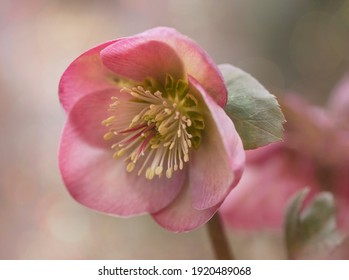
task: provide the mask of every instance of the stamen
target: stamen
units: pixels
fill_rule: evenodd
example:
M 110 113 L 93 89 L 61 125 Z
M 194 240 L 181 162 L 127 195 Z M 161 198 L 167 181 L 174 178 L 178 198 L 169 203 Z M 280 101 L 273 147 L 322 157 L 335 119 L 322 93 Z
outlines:
M 125 154 L 126 150 L 127 149 L 120 149 L 120 150 L 114 153 L 113 156 L 114 159 L 117 159 Z
M 110 131 L 103 135 L 104 140 L 109 140 L 113 138 L 114 134 L 114 132 L 112 131 Z
M 165 169 L 166 178 L 172 178 L 174 172 L 184 169 L 184 164 L 190 160 L 191 147 L 197 148 L 201 138 L 201 131 L 204 127 L 204 120 L 199 108 L 199 104 L 194 96 L 188 93 L 189 90 L 187 84 L 183 81 L 175 82 L 173 78 L 168 75 L 164 92 L 157 90 L 152 93 L 152 91 L 141 86 L 130 88 L 124 88 L 120 91 L 128 93 L 132 97 L 127 100 L 121 100 L 116 97 L 112 97 L 108 109 L 113 115 L 102 121 L 102 125 L 110 129 L 102 137 L 107 141 L 118 138 L 117 142 L 113 143 L 111 147 L 114 151 L 113 158 L 118 159 L 125 155 L 126 167 L 126 172 L 132 172 L 138 168 L 137 174 L 141 175 L 145 169 L 144 176 L 151 181 L 156 176 L 161 177 Z M 193 135 L 196 137 L 193 145 L 192 139 Z
M 110 126 L 114 121 L 116 118 L 115 116 L 110 116 L 112 117 L 109 117 L 106 119 L 102 121 L 102 125 L 106 126 Z
M 132 172 L 133 171 L 135 167 L 135 163 L 134 162 L 130 162 L 127 166 L 127 170 L 128 172 Z
M 161 166 L 157 166 L 155 170 L 155 174 L 157 175 L 161 175 L 162 171 L 163 171 L 163 167 Z
M 147 179 L 151 180 L 151 178 L 152 180 L 155 174 L 154 170 L 152 168 L 148 168 L 146 171 L 146 175 L 145 175 Z
M 168 168 L 166 171 L 166 176 L 169 180 L 172 176 L 172 172 L 173 174 L 172 169 L 173 168 Z

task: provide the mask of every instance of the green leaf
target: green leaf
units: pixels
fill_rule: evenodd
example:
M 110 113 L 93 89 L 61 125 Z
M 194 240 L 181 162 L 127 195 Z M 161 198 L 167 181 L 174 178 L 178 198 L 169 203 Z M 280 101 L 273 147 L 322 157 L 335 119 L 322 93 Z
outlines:
M 293 251 L 297 251 L 299 235 L 299 230 L 301 226 L 300 215 L 300 211 L 305 198 L 310 189 L 306 188 L 297 193 L 291 200 L 286 211 L 285 225 L 285 229 L 286 245 L 289 253 L 293 256 Z
M 304 189 L 299 192 L 291 199 L 286 212 L 285 219 L 285 233 L 286 245 L 289 257 L 290 259 L 303 258 L 325 258 L 341 241 L 342 237 L 337 231 L 336 226 L 335 205 L 335 201 L 332 194 L 328 192 L 322 192 L 315 196 L 308 206 L 303 210 L 301 210 L 309 190 L 308 189 Z
M 228 90 L 228 102 L 224 109 L 227 114 L 232 120 L 242 140 L 245 149 L 254 149 L 274 142 L 281 141 L 283 137 L 283 124 L 285 120 L 277 101 L 274 95 L 270 94 L 258 81 L 249 74 L 240 69 L 228 64 L 218 65 L 221 72 Z

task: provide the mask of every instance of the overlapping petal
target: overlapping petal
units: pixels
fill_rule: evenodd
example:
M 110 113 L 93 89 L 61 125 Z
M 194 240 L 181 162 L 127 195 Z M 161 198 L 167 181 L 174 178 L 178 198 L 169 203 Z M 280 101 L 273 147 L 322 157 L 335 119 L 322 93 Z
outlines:
M 166 79 L 166 75 L 170 74 L 175 80 L 180 79 L 184 77 L 184 71 L 181 59 L 177 54 L 174 49 L 167 44 L 160 41 L 153 40 L 140 36 L 135 36 L 121 40 L 103 49 L 101 53 L 101 58 L 104 64 L 110 69 L 119 75 L 138 82 L 141 83 L 148 78 L 154 78 L 159 82 L 164 84 Z
M 245 158 L 245 154 L 241 140 L 235 129 L 234 125 L 221 107 L 217 105 L 194 78 L 190 77 L 191 91 L 196 93 L 205 104 L 206 109 L 205 120 L 205 130 L 200 148 L 193 155 L 192 164 L 190 165 L 189 182 L 192 191 L 193 203 L 193 207 L 199 210 L 210 208 L 222 202 L 227 195 L 240 179 L 243 169 Z
M 193 201 L 193 196 L 190 188 L 188 178 L 179 195 L 169 206 L 158 212 L 152 214 L 155 221 L 163 227 L 171 231 L 176 232 L 184 232 L 192 230 L 200 226 L 208 221 L 214 214 L 218 209 L 219 205 L 214 206 L 210 208 L 204 210 L 200 210 L 194 209 L 192 205 Z
M 183 63 L 185 72 L 193 76 L 202 86 L 211 97 L 222 107 L 224 107 L 227 101 L 227 90 L 225 86 L 223 78 L 218 68 L 206 51 L 201 48 L 196 42 L 172 28 L 162 27 L 158 27 L 149 30 L 138 35 L 147 39 L 148 40 L 155 40 L 163 42 L 167 44 L 175 50 Z
M 99 45 L 85 52 L 72 62 L 63 74 L 59 84 L 59 99 L 65 111 L 69 112 L 75 103 L 83 96 L 93 92 L 108 89 L 115 87 L 118 79 L 115 74 L 104 66 L 100 58 L 100 52 L 108 46 L 118 41 L 119 40 L 114 40 Z
M 347 73 L 341 80 L 337 86 L 335 88 L 331 96 L 329 103 L 329 108 L 334 116 L 335 116 L 344 127 L 349 130 L 349 73 Z
M 309 105 L 308 103 L 299 96 L 288 94 L 279 99 L 287 121 L 285 126 L 286 130 L 287 145 L 292 147 L 312 157 L 329 164 L 339 160 L 339 158 L 345 156 L 343 138 L 342 132 L 338 128 L 336 121 L 332 118 L 324 108 Z
M 69 113 L 68 122 L 66 125 L 71 126 L 75 132 L 74 136 L 79 137 L 82 141 L 86 142 L 90 145 L 102 148 L 109 149 L 110 144 L 102 138 L 107 131 L 105 127 L 101 125 L 101 122 L 109 116 L 108 108 L 112 96 L 119 96 L 123 94 L 116 88 L 107 90 L 97 91 L 84 96 L 77 101 Z M 120 111 L 117 115 L 121 115 L 124 112 Z M 65 137 L 63 133 L 62 139 Z

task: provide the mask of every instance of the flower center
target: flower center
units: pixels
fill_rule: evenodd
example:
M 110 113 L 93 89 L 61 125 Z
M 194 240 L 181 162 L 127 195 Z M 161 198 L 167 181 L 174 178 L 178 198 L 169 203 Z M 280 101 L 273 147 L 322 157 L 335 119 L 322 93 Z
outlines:
M 123 88 L 122 91 L 132 96 L 126 100 L 122 100 L 116 97 L 111 98 L 112 101 L 108 110 L 113 114 L 101 123 L 110 129 L 104 136 L 104 140 L 118 140 L 110 146 L 114 151 L 113 158 L 118 159 L 124 156 L 127 163 L 126 171 L 131 172 L 138 168 L 138 176 L 144 171 L 146 179 L 153 179 L 155 175 L 160 177 L 165 172 L 167 178 L 171 178 L 174 171 L 181 170 L 184 168 L 184 164 L 189 161 L 191 148 L 199 148 L 201 140 L 201 133 L 204 128 L 204 121 L 203 116 L 199 108 L 197 99 L 189 92 L 187 84 L 181 80 L 175 82 L 169 75 L 166 82 L 165 88 L 161 90 L 156 90 L 146 89 L 142 86 L 130 88 Z

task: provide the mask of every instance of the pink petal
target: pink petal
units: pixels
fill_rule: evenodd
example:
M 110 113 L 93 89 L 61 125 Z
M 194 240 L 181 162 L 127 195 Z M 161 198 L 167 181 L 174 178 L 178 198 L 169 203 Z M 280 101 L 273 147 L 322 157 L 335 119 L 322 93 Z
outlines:
M 348 194 L 346 197 L 340 196 L 337 195 L 336 197 L 337 221 L 339 229 L 343 232 L 349 232 L 349 216 L 348 218 L 349 209 Z
M 91 49 L 84 53 L 71 63 L 62 76 L 59 85 L 59 99 L 64 109 L 68 112 L 76 102 L 78 100 L 83 96 L 92 92 L 113 88 L 117 85 L 115 81 L 116 75 L 106 68 L 102 63 L 100 57 L 100 51 L 118 40 L 114 40 L 102 44 Z
M 126 216 L 136 215 L 148 212 L 155 212 L 160 210 L 165 207 L 175 199 L 182 187 L 186 171 L 175 172 L 171 180 L 167 179 L 164 175 L 161 179 L 157 177 L 152 180 L 147 180 L 144 175 L 138 176 L 136 172 L 128 173 L 126 170 L 126 163 L 121 159 L 115 161 L 112 157 L 112 151 L 108 149 L 92 146 L 81 137 L 80 129 L 73 122 L 69 117 L 63 132 L 59 152 L 59 166 L 65 184 L 72 197 L 82 204 L 98 211 L 115 215 Z
M 196 92 L 200 96 L 207 107 L 207 112 L 204 117 L 205 119 L 205 129 L 202 136 L 202 142 L 198 150 L 193 152 L 190 162 L 189 176 L 190 180 L 189 182 L 192 193 L 193 207 L 199 210 L 210 208 L 222 202 L 228 194 L 240 179 L 244 165 L 245 159 L 245 154 L 241 140 L 235 129 L 234 124 L 221 107 L 214 102 L 214 101 L 192 77 L 189 77 L 192 92 Z
M 344 130 L 346 124 L 349 128 L 349 123 L 341 123 L 322 108 L 314 106 L 311 106 L 298 96 L 296 95 L 286 95 L 279 99 L 282 106 L 282 110 L 287 121 L 285 128 L 286 128 L 285 137 L 288 146 L 290 146 L 304 154 L 310 155 L 320 161 L 324 164 L 331 165 L 337 162 L 342 162 L 349 158 L 349 130 Z
M 117 42 L 104 49 L 101 53 L 103 63 L 110 69 L 119 75 L 138 82 L 141 83 L 147 78 L 155 78 L 158 82 L 165 83 L 166 75 L 169 74 L 175 79 L 180 79 L 184 77 L 183 66 L 181 60 L 173 48 L 163 42 L 152 40 L 143 36 L 134 36 Z
M 349 73 L 347 73 L 338 84 L 332 93 L 331 96 L 329 104 L 329 108 L 338 119 L 345 127 L 347 129 L 349 129 Z
M 227 93 L 223 78 L 222 78 L 221 74 L 216 65 L 207 53 L 194 41 L 178 32 L 174 29 L 165 27 L 160 27 L 152 29 L 138 35 L 146 37 L 149 40 L 155 40 L 164 42 L 173 48 L 184 63 L 184 71 L 195 78 L 212 98 L 222 107 L 226 106 L 227 98 Z
M 318 187 L 311 164 L 307 159 L 299 160 L 295 161 L 290 153 L 280 145 L 278 150 L 274 149 L 272 145 L 247 152 L 248 156 L 252 155 L 255 161 L 254 153 L 260 150 L 270 151 L 269 158 L 265 157 L 263 163 L 249 164 L 246 168 L 239 184 L 229 195 L 222 205 L 219 211 L 225 223 L 235 229 L 239 229 L 250 230 L 268 228 L 281 228 L 283 224 L 286 207 L 291 196 L 304 187 L 310 187 L 312 193 L 309 197 L 309 201 L 316 190 L 317 192 Z
M 111 114 L 108 110 L 112 95 L 121 98 L 128 98 L 123 96 L 127 95 L 116 89 L 110 89 L 112 90 L 97 91 L 88 95 L 83 96 L 80 100 L 75 103 L 68 116 L 68 125 L 74 128 L 75 136 L 81 138 L 81 140 L 91 145 L 98 147 L 110 149 L 112 143 L 103 139 L 104 134 L 108 132 L 108 129 L 100 123 L 111 115 Z M 125 113 L 122 110 L 116 111 L 116 117 Z M 113 141 L 117 141 L 116 136 Z
M 204 224 L 212 217 L 217 210 L 219 206 L 218 205 L 208 209 L 202 210 L 197 210 L 192 207 L 192 196 L 188 182 L 187 180 L 179 196 L 167 207 L 156 213 L 152 214 L 155 221 L 163 227 L 171 231 L 176 232 L 184 232 L 189 231 L 195 229 Z

